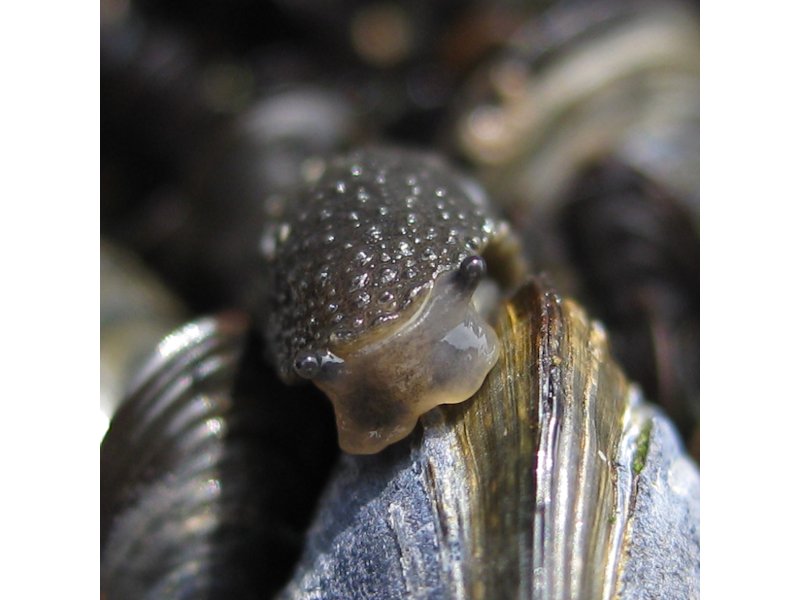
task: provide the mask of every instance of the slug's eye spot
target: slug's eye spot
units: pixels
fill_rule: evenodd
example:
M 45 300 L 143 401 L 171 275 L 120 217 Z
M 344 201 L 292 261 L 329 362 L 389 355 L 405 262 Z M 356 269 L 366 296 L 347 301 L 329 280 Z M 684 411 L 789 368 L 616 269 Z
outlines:
M 301 377 L 307 379 L 312 379 L 319 373 L 320 367 L 320 361 L 318 357 L 315 353 L 307 352 L 300 352 L 296 357 L 294 363 L 295 372 Z
M 462 261 L 459 267 L 459 277 L 467 289 L 474 290 L 486 274 L 487 270 L 487 266 L 485 260 L 480 256 L 474 255 L 468 257 Z

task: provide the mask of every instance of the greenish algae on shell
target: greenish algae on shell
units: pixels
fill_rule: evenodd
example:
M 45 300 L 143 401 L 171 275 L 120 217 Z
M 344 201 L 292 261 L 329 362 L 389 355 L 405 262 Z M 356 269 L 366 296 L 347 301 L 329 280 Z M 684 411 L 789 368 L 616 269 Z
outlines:
M 684 455 L 672 425 L 641 398 L 637 387 L 629 383 L 609 356 L 603 328 L 589 320 L 579 307 L 531 282 L 506 304 L 495 327 L 503 347 L 501 358 L 478 393 L 467 403 L 435 409 L 424 417 L 416 435 L 372 457 L 343 456 L 309 534 L 303 559 L 282 598 L 340 597 L 345 598 L 638 598 L 647 589 L 661 589 L 663 598 L 690 598 L 699 594 L 699 487 L 697 469 Z M 649 449 L 642 470 L 636 474 L 637 440 L 647 427 L 651 429 Z

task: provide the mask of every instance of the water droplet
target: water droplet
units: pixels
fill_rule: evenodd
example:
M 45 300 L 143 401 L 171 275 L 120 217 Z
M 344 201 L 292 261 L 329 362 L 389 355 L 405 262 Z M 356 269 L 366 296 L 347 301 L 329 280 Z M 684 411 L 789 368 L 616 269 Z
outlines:
M 382 206 L 379 207 L 379 213 L 382 217 L 383 216 L 387 215 L 389 211 L 388 207 L 382 205 Z
M 376 326 L 395 320 L 397 315 L 389 314 L 379 314 L 373 321 L 373 325 Z M 387 309 L 392 311 L 396 309 L 396 303 L 392 302 L 391 304 L 387 306 Z
M 409 301 L 414 299 L 414 298 L 420 294 L 420 293 L 424 288 L 425 287 L 421 285 L 414 288 L 407 294 L 407 298 Z
M 435 195 L 440 198 L 443 198 L 446 194 L 447 193 L 445 188 L 440 187 L 435 190 Z
M 406 182 L 409 187 L 417 185 L 418 179 L 417 181 L 417 177 L 413 175 L 409 175 L 406 180 Z
M 406 241 L 401 241 L 398 245 L 399 250 L 402 256 L 410 256 L 413 252 L 411 245 Z
M 381 275 L 380 275 L 382 283 L 387 284 L 393 281 L 397 277 L 397 273 L 396 269 L 392 268 L 386 268 L 382 270 Z
M 423 251 L 422 255 L 422 259 L 428 261 L 432 261 L 437 259 L 438 257 L 435 251 L 431 247 L 426 247 Z
M 373 256 L 362 250 L 357 253 L 355 257 L 356 261 L 358 261 L 361 266 L 363 266 L 367 264 L 373 260 Z
M 336 191 L 341 194 L 345 193 L 347 189 L 346 183 L 343 181 L 338 181 L 336 185 Z
M 333 331 L 330 337 L 331 341 L 340 341 L 345 342 L 350 340 L 354 337 L 354 333 L 350 330 L 344 327 L 340 327 Z
M 332 211 L 331 210 L 327 208 L 323 208 L 319 213 L 319 217 L 321 221 L 329 219 L 332 215 Z
M 333 243 L 335 240 L 335 235 L 331 233 L 327 233 L 323 238 L 324 243 L 329 244 Z
M 362 167 L 359 165 L 353 165 L 351 168 L 351 173 L 353 177 L 359 177 L 362 173 Z
M 359 308 L 363 308 L 367 306 L 370 302 L 371 298 L 370 294 L 366 292 L 361 292 L 356 298 L 356 304 Z
M 414 213 L 410 213 L 409 215 L 408 213 L 406 220 L 409 225 L 414 225 L 417 221 L 417 215 Z
M 362 288 L 366 285 L 369 279 L 369 273 L 362 273 L 357 275 L 351 280 L 351 284 L 350 291 L 354 291 Z
M 381 254 L 380 258 L 381 262 L 388 262 L 392 259 L 391 258 L 389 254 L 384 252 L 384 253 Z

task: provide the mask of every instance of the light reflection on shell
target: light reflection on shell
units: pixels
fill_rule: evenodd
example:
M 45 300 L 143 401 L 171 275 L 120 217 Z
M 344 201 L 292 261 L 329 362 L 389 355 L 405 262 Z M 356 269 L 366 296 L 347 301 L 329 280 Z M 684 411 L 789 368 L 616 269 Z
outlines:
M 425 417 L 415 436 L 375 457 L 343 457 L 322 501 L 303 558 L 282 597 L 630 598 L 649 597 L 693 598 L 699 594 L 698 470 L 684 454 L 671 423 L 643 400 L 609 359 L 602 333 L 575 305 L 533 285 L 522 290 L 500 319 L 505 355 L 476 397 L 465 405 L 438 409 Z M 281 506 L 316 500 L 316 492 L 301 492 L 313 468 L 336 453 L 314 452 L 315 435 L 304 436 L 287 463 L 282 440 L 316 421 L 308 406 L 310 388 L 295 393 L 296 404 L 271 403 L 276 387 L 252 389 L 246 412 L 239 412 L 233 389 L 244 342 L 244 324 L 222 331 L 218 321 L 208 330 L 196 324 L 164 342 L 161 357 L 134 382 L 134 390 L 155 383 L 162 387 L 149 396 L 133 391 L 133 403 L 122 409 L 103 448 L 102 588 L 107 598 L 220 597 L 267 597 L 275 588 L 275 580 L 265 583 L 260 572 L 297 551 L 302 527 L 281 518 L 265 498 L 281 499 Z M 579 76 L 575 88 L 555 86 L 558 65 L 578 64 L 563 57 L 530 81 L 507 71 L 503 102 L 482 123 L 490 138 L 457 136 L 454 142 L 498 199 L 552 201 L 586 156 L 613 151 L 690 191 L 694 189 L 696 157 L 686 143 L 696 140 L 694 105 L 697 61 L 695 20 L 628 20 L 624 13 L 602 41 L 643 52 L 599 53 L 579 43 L 578 50 L 603 64 L 589 72 L 603 81 L 588 95 Z M 245 182 L 259 200 L 263 189 L 248 177 L 267 173 L 247 142 L 230 155 L 234 170 L 219 169 L 217 198 L 228 199 L 228 185 Z M 228 232 L 237 243 L 246 235 L 212 221 L 211 236 L 198 236 L 205 248 Z M 305 156 L 305 146 L 291 144 L 263 151 L 288 157 Z M 238 175 L 240 152 L 260 168 Z M 495 165 L 484 152 L 499 150 L 515 155 Z M 239 445 L 230 444 L 243 424 L 252 435 Z M 673 85 L 674 96 L 660 103 L 659 85 Z M 643 72 L 649 86 L 643 95 L 625 93 L 637 89 Z M 301 171 L 312 179 L 318 165 L 310 161 Z M 513 135 L 493 145 L 491 131 Z M 522 117 L 506 128 L 497 116 Z M 238 286 L 248 279 L 222 269 Z M 653 44 L 648 31 L 660 32 L 661 44 Z M 217 249 L 202 256 L 227 258 Z M 278 229 L 278 240 L 292 233 Z M 527 112 L 532 97 L 537 111 Z M 172 357 L 183 357 L 174 370 Z
M 186 318 L 187 310 L 173 295 L 135 256 L 108 240 L 102 240 L 100 251 L 101 285 L 101 311 L 100 318 L 102 355 L 100 366 L 101 439 L 124 394 L 126 385 L 133 374 L 137 372 L 155 344 L 168 332 L 176 327 Z
M 699 193 L 699 150 L 697 132 L 699 120 L 699 40 L 697 19 L 690 7 L 678 2 L 595 2 L 557 6 L 526 20 L 498 57 L 476 73 L 465 89 L 460 108 L 455 111 L 452 142 L 476 170 L 493 198 L 534 204 L 540 212 L 550 210 L 575 173 L 598 156 L 616 155 L 684 195 L 696 198 Z
M 699 478 L 696 466 L 686 457 L 672 425 L 631 386 L 608 354 L 604 331 L 570 300 L 563 300 L 534 281 L 524 286 L 501 312 L 496 330 L 503 346 L 502 358 L 473 400 L 428 412 L 413 436 L 374 456 L 343 456 L 321 500 L 293 578 L 278 596 L 284 598 L 584 598 L 697 597 L 699 592 Z M 117 415 L 102 448 L 102 588 L 108 598 L 188 598 L 258 592 L 264 598 L 277 590 L 299 547 L 304 524 L 294 509 L 305 503 L 307 516 L 328 467 L 319 466 L 335 457 L 331 414 L 317 411 L 328 404 L 310 388 L 283 388 L 261 363 L 261 347 L 249 381 L 240 376 L 253 366 L 253 351 L 246 351 L 246 320 L 230 315 L 192 322 L 164 339 Z
M 497 329 L 504 346 L 503 357 L 476 396 L 464 405 L 438 408 L 425 417 L 418 435 L 374 457 L 343 456 L 323 500 L 298 569 L 282 598 L 356 597 L 551 598 L 639 598 L 656 589 L 659 597 L 690 598 L 699 595 L 699 477 L 696 467 L 684 455 L 673 426 L 630 385 L 609 357 L 603 329 L 589 321 L 578 306 L 530 283 L 506 307 Z
M 320 488 L 336 454 L 330 407 L 324 397 L 284 387 L 263 363 L 263 346 L 249 336 L 248 321 L 236 312 L 192 321 L 165 337 L 133 382 L 101 446 L 101 591 L 110 600 L 225 598 L 269 598 L 285 581 L 300 551 L 304 531 Z

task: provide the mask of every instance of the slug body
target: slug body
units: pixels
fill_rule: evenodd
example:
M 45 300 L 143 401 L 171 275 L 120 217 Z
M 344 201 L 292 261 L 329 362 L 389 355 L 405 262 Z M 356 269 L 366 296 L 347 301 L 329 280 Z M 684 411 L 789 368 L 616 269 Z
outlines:
M 508 237 L 508 228 L 493 216 L 481 188 L 432 155 L 393 148 L 364 148 L 329 161 L 319 176 L 288 211 L 283 222 L 270 224 L 261 245 L 267 260 L 265 332 L 273 364 L 287 384 L 308 378 L 327 394 L 335 408 L 340 446 L 347 452 L 362 454 L 377 452 L 411 433 L 420 415 L 439 404 L 463 402 L 475 393 L 498 358 L 498 339 L 473 301 L 487 268 L 484 252 Z

